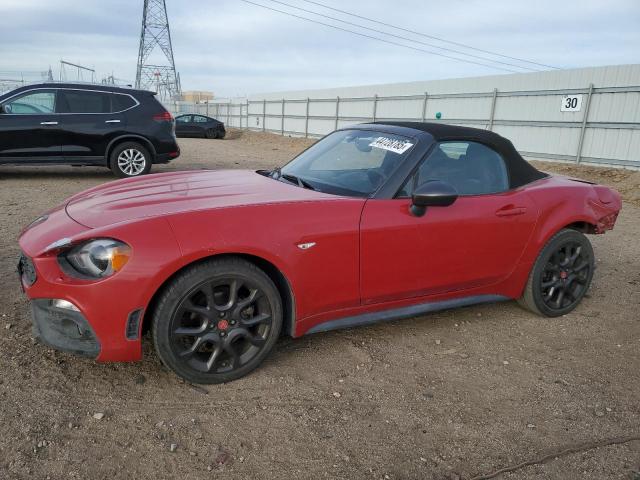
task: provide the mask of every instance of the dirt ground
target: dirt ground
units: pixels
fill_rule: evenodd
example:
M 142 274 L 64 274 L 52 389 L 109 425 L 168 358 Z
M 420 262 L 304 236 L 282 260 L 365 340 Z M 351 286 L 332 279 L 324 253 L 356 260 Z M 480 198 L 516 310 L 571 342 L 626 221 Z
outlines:
M 0 167 L 0 317 L 0 479 L 203 479 L 218 478 L 471 479 L 525 462 L 543 461 L 498 476 L 502 479 L 640 479 L 640 425 L 640 172 L 544 163 L 543 169 L 595 180 L 617 187 L 626 199 L 615 231 L 593 238 L 598 267 L 590 294 L 572 314 L 556 319 L 539 318 L 511 302 L 465 308 L 387 324 L 282 340 L 264 366 L 249 376 L 225 386 L 190 387 L 162 367 L 146 339 L 144 361 L 134 364 L 101 364 L 54 351 L 32 341 L 28 303 L 21 292 L 15 272 L 19 228 L 73 193 L 114 179 L 106 169 L 55 167 Z M 206 168 L 253 168 L 280 165 L 311 142 L 267 134 L 231 132 L 227 140 L 181 139 L 182 157 L 153 171 Z

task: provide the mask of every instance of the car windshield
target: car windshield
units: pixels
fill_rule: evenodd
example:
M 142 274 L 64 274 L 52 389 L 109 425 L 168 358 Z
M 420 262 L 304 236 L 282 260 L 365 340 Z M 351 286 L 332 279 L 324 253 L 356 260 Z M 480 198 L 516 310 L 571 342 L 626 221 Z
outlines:
M 327 193 L 346 196 L 367 197 L 374 193 L 386 180 L 409 153 L 415 142 L 411 138 L 378 131 L 353 129 L 337 131 L 329 135 L 309 148 L 281 169 L 277 169 L 269 173 L 272 178 Z

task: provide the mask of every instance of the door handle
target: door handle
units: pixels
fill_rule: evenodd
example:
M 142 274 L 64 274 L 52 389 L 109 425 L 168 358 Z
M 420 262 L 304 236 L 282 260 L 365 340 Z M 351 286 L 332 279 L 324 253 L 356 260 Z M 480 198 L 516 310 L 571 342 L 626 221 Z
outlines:
M 503 217 L 521 215 L 526 213 L 526 207 L 516 207 L 512 205 L 508 205 L 497 210 L 495 213 L 496 216 Z
M 52 122 L 41 122 L 40 125 L 58 125 L 58 122 L 54 121 L 50 121 Z
M 121 120 L 116 119 L 114 120 L 108 120 L 104 122 L 108 124 L 113 123 L 121 123 Z

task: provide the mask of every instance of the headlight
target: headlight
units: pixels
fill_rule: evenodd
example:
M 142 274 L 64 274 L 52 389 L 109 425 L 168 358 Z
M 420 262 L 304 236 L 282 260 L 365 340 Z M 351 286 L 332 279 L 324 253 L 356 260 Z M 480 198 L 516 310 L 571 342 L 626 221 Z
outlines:
M 119 241 L 111 239 L 96 239 L 72 248 L 61 257 L 77 272 L 86 277 L 97 278 L 104 278 L 112 275 L 121 270 L 128 261 L 131 255 L 131 248 L 127 245 Z

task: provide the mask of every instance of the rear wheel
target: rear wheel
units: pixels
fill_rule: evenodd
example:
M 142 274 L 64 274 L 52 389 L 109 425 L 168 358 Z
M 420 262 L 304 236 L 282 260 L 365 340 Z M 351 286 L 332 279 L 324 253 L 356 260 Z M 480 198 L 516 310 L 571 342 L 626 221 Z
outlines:
M 218 138 L 217 130 L 210 128 L 205 131 L 205 137 L 208 139 L 213 139 Z
M 148 150 L 140 144 L 136 142 L 125 142 L 116 146 L 111 153 L 110 158 L 109 167 L 116 176 L 123 178 L 135 177 L 149 173 L 151 169 L 152 161 L 151 156 Z
M 256 368 L 271 351 L 280 333 L 282 322 L 282 303 L 277 289 L 269 277 L 255 265 L 242 259 L 229 258 L 211 260 L 187 269 L 172 281 L 161 296 L 154 312 L 152 330 L 156 351 L 163 363 L 181 377 L 191 382 L 207 384 L 227 382 L 242 377 Z
M 522 297 L 518 300 L 520 305 L 538 314 L 550 317 L 554 317 L 566 314 L 573 310 L 580 302 L 589 288 L 592 280 L 595 264 L 592 246 L 585 235 L 575 230 L 565 229 L 553 236 L 541 251 L 532 269 Z

